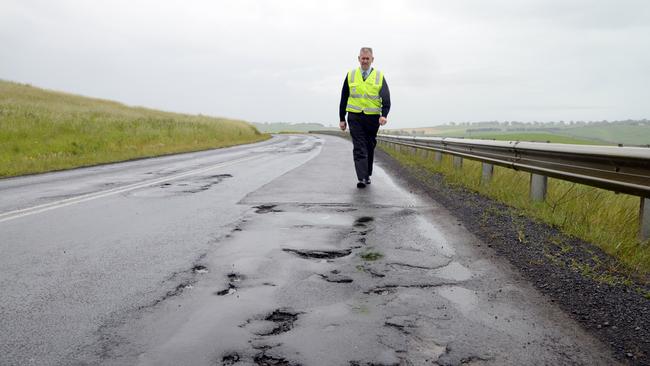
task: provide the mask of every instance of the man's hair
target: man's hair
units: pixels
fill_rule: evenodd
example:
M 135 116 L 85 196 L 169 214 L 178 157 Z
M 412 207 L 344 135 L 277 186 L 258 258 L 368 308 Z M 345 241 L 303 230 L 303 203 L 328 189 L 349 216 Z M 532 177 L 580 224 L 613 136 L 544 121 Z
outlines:
M 367 52 L 371 54 L 372 56 L 373 52 L 373 51 L 371 47 L 362 47 L 360 50 L 360 54 L 363 53 Z

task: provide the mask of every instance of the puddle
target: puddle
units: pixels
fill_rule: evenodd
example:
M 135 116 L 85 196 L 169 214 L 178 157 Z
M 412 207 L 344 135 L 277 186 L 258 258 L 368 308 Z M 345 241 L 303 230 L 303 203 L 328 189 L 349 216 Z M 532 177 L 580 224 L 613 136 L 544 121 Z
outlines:
M 302 258 L 310 259 L 331 259 L 343 257 L 347 256 L 351 254 L 351 250 L 348 249 L 344 250 L 305 250 L 286 248 L 282 248 L 283 251 L 291 253 L 298 256 Z
M 460 281 L 466 281 L 472 277 L 472 272 L 461 264 L 457 262 L 452 262 L 446 266 L 435 271 L 435 276 L 445 279 Z
M 297 319 L 299 313 L 291 311 L 287 309 L 277 309 L 265 317 L 264 320 L 273 322 L 276 324 L 274 328 L 268 332 L 257 334 L 263 336 L 277 335 L 283 333 L 290 331 L 293 327 L 294 323 Z
M 340 226 L 344 226 L 349 227 L 353 218 L 346 214 L 337 213 L 309 212 L 303 212 L 305 211 L 297 212 L 286 211 L 279 213 L 283 219 L 282 225 L 286 225 L 287 222 L 293 224 L 289 227 L 295 227 L 301 225 L 311 225 L 314 227 L 321 227 L 325 226 L 329 227 Z
M 260 214 L 261 214 L 277 212 L 283 212 L 282 210 L 276 209 L 275 210 L 276 205 L 258 205 L 260 206 L 254 206 L 254 208 L 258 209 L 254 212 Z
M 456 252 L 442 232 L 435 227 L 434 225 L 427 221 L 425 217 L 418 215 L 417 220 L 420 234 L 431 240 L 433 249 L 446 256 L 453 256 Z
M 466 313 L 470 312 L 477 307 L 478 303 L 478 298 L 474 291 L 462 287 L 456 286 L 444 286 L 437 289 L 438 294 L 453 303 L 461 312 Z

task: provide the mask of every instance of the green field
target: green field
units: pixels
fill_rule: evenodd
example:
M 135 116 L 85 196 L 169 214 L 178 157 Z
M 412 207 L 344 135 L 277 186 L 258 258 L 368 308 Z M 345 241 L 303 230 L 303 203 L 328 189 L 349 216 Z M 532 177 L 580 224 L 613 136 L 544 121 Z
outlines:
M 139 107 L 130 107 L 116 102 L 73 95 L 0 80 L 0 177 L 5 177 L 44 172 L 167 154 L 203 150 L 254 142 L 270 138 L 246 122 L 212 117 L 165 112 Z
M 465 159 L 461 169 L 454 169 L 450 155 L 445 154 L 443 161 L 439 163 L 432 159 L 383 147 L 386 151 L 407 166 L 415 166 L 443 174 L 449 184 L 462 186 L 521 210 L 524 214 L 557 227 L 568 234 L 581 238 L 598 246 L 607 253 L 619 259 L 626 267 L 628 272 L 644 275 L 650 275 L 650 242 L 642 243 L 637 238 L 639 219 L 639 197 L 622 194 L 556 179 L 549 178 L 547 197 L 546 202 L 536 203 L 529 201 L 529 184 L 530 174 L 523 172 L 496 166 L 491 184 L 485 185 L 480 184 L 481 162 Z
M 510 133 L 502 132 L 497 133 L 492 133 L 470 134 L 467 135 L 468 138 L 501 140 L 508 141 L 520 141 L 545 142 L 571 144 L 598 145 L 602 145 L 603 141 L 592 140 L 567 136 L 538 132 L 514 132 Z
M 588 126 L 576 128 L 569 128 L 559 131 L 559 133 L 574 137 L 585 138 L 617 144 L 632 145 L 650 145 L 650 125 L 628 125 L 622 124 L 615 126 Z
M 573 144 L 612 145 L 621 144 L 631 146 L 650 146 L 650 121 L 645 120 L 608 121 L 591 122 L 572 122 L 568 124 L 563 122 L 535 123 L 478 122 L 474 123 L 450 124 L 431 127 L 393 129 L 385 130 L 388 133 L 411 136 L 432 136 L 466 138 L 549 142 Z

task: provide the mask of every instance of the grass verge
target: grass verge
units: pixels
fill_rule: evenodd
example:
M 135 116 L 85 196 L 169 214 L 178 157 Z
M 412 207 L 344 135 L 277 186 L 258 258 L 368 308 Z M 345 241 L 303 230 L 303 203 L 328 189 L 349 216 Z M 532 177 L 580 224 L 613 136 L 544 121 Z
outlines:
M 621 270 L 642 275 L 650 275 L 650 243 L 642 243 L 637 239 L 639 202 L 639 197 L 627 195 L 555 179 L 549 178 L 546 202 L 531 202 L 528 198 L 530 174 L 501 167 L 495 167 L 492 183 L 488 185 L 480 185 L 481 163 L 465 159 L 461 169 L 454 169 L 451 156 L 445 155 L 441 163 L 436 162 L 430 157 L 422 153 L 414 154 L 401 152 L 382 145 L 382 149 L 406 166 L 420 167 L 443 174 L 447 183 L 464 187 L 516 208 L 523 214 L 559 228 L 566 233 L 592 243 L 619 260 L 627 268 Z
M 73 95 L 0 80 L 0 178 L 86 166 L 175 153 L 203 150 L 261 141 L 270 137 L 246 122 L 205 116 L 172 113 L 137 107 L 130 107 L 116 102 Z

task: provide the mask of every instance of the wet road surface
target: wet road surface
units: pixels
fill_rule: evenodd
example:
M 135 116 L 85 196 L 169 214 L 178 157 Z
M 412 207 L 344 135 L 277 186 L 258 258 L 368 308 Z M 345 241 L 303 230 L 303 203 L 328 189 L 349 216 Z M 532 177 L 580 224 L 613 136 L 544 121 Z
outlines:
M 615 365 L 608 348 L 591 337 L 471 235 L 443 207 L 412 194 L 377 166 L 372 185 L 363 191 L 356 188 L 349 141 L 329 136 L 281 136 L 264 143 L 183 157 L 170 157 L 115 165 L 0 182 L 2 212 L 11 212 L 0 217 L 1 248 L 0 364 L 211 365 L 591 365 Z

